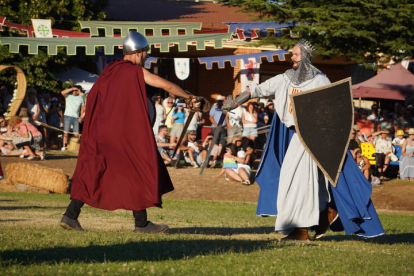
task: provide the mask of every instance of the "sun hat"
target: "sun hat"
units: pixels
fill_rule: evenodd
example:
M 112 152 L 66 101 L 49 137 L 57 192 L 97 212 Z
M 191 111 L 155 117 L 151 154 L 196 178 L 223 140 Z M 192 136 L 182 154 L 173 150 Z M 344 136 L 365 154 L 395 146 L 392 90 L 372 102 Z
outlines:
M 404 135 L 404 131 L 400 129 L 401 130 L 397 130 L 397 136 Z

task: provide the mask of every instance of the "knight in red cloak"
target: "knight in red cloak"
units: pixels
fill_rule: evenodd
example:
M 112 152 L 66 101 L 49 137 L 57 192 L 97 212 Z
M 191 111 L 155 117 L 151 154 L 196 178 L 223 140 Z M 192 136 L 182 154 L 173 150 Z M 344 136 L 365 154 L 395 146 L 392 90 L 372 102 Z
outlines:
M 93 207 L 106 210 L 124 209 L 133 211 L 136 232 L 153 233 L 160 233 L 167 229 L 168 225 L 158 225 L 147 221 L 146 209 L 150 207 L 162 207 L 161 196 L 174 189 L 167 170 L 157 149 L 150 120 L 150 111 L 148 105 L 145 84 L 160 88 L 179 97 L 187 98 L 191 96 L 176 85 L 164 79 L 149 72 L 143 68 L 149 47 L 147 40 L 143 35 L 135 31 L 131 31 L 125 39 L 123 45 L 124 59 L 110 64 L 106 67 L 89 93 L 86 108 L 86 113 L 80 149 L 76 169 L 72 178 L 71 195 L 71 201 L 60 223 L 62 227 L 72 230 L 83 230 L 78 220 L 81 208 L 85 203 Z

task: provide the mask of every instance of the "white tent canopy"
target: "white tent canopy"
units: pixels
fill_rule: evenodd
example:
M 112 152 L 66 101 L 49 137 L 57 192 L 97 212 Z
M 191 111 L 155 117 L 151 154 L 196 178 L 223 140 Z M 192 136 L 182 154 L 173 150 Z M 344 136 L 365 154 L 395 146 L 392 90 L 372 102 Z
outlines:
M 72 81 L 74 85 L 78 85 L 82 86 L 82 87 L 85 92 L 89 92 L 95 82 L 98 78 L 98 75 L 89 72 L 78 68 L 73 68 L 69 71 L 55 74 L 55 76 L 59 81 L 64 82 Z

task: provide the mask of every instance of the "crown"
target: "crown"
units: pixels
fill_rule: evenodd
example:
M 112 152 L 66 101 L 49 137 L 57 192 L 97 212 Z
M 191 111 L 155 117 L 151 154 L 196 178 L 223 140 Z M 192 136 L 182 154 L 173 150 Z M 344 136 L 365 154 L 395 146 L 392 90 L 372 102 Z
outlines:
M 300 39 L 298 43 L 296 44 L 299 46 L 303 47 L 312 57 L 315 52 L 315 49 L 310 42 L 304 39 Z

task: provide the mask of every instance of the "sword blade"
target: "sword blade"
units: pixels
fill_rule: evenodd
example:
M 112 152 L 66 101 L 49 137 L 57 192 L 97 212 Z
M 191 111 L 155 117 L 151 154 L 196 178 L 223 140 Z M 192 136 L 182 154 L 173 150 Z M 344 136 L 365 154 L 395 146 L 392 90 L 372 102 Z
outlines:
M 209 160 L 210 155 L 218 138 L 219 134 L 226 116 L 226 114 L 227 113 L 223 112 L 220 117 L 218 124 L 214 132 L 213 140 L 212 141 L 208 149 L 208 151 L 205 159 L 203 163 L 199 174 L 200 176 L 202 175 L 204 170 L 206 167 Z
M 191 121 L 195 113 L 194 111 L 191 111 L 183 128 L 183 130 L 180 136 L 177 144 L 175 148 L 172 156 L 174 157 L 183 140 L 188 128 Z M 177 166 L 179 159 L 175 162 L 175 167 Z

